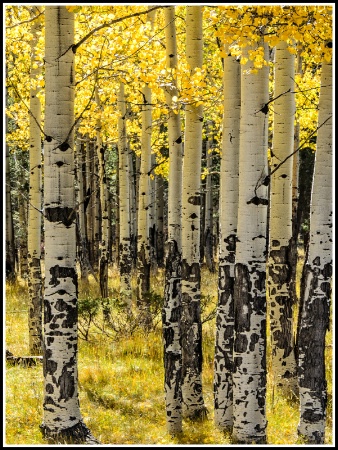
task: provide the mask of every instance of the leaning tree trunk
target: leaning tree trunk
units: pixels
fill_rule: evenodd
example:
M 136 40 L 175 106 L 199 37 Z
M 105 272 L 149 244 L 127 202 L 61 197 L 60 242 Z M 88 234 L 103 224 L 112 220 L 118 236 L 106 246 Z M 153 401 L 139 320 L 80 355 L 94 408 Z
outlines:
M 234 342 L 233 404 L 234 414 L 233 437 L 234 443 L 266 443 L 266 413 L 265 409 L 266 387 L 266 292 L 265 288 L 266 270 L 267 190 L 262 181 L 266 174 L 267 166 L 267 153 L 268 127 L 266 105 L 269 99 L 268 88 L 268 71 L 266 67 L 262 68 L 258 74 L 250 74 L 253 64 L 250 60 L 243 66 L 241 81 L 241 107 L 240 130 L 238 218 L 234 294 L 234 311 L 235 325 Z
M 168 211 L 168 239 L 165 245 L 165 278 L 164 301 L 162 313 L 162 318 L 164 349 L 164 377 L 167 429 L 170 434 L 176 434 L 182 432 L 182 397 L 181 384 L 182 362 L 181 335 L 180 330 L 181 308 L 181 209 L 182 183 L 182 145 L 180 116 L 170 109 L 168 123 L 169 157 Z M 175 19 L 175 6 L 168 6 L 164 11 L 165 16 L 166 50 L 166 62 L 167 68 L 172 69 L 177 67 L 177 51 Z M 176 83 L 173 79 L 173 86 L 165 90 L 166 103 L 172 107 L 172 98 L 177 95 Z
M 131 275 L 132 271 L 131 250 L 131 220 L 130 197 L 130 178 L 129 161 L 130 161 L 127 137 L 127 131 L 126 124 L 127 120 L 126 113 L 126 104 L 124 90 L 124 85 L 121 81 L 118 99 L 118 107 L 120 112 L 120 116 L 118 120 L 118 140 L 119 166 L 118 170 L 119 174 L 119 224 L 120 228 L 119 237 L 119 259 L 120 281 L 120 294 L 129 309 L 131 306 Z
M 273 110 L 273 131 L 271 169 L 270 213 L 269 252 L 268 269 L 268 288 L 270 308 L 271 351 L 272 357 L 271 369 L 274 380 L 274 385 L 278 387 L 288 396 L 297 395 L 298 391 L 294 347 L 293 312 L 293 296 L 291 280 L 292 268 L 290 257 L 292 240 L 292 165 L 293 159 L 287 157 L 293 153 L 294 141 L 294 122 L 295 108 L 294 87 L 295 65 L 294 56 L 289 52 L 287 43 L 282 41 L 277 46 L 275 52 L 275 84 Z M 286 161 L 275 171 L 274 169 L 286 158 Z
M 308 443 L 315 444 L 324 444 L 325 436 L 327 393 L 327 386 L 325 370 L 325 336 L 329 326 L 332 274 L 332 64 L 324 61 L 322 65 L 321 86 L 318 113 L 318 123 L 317 144 L 313 185 L 311 202 L 310 225 L 310 235 L 307 260 L 304 272 L 303 306 L 301 312 L 301 317 L 299 337 L 299 363 L 300 419 L 298 427 L 298 433 L 303 436 Z
M 28 226 L 28 255 L 27 253 L 29 275 L 28 280 L 29 304 L 28 326 L 29 328 L 29 351 L 31 355 L 38 355 L 42 354 L 42 294 L 41 253 L 41 220 L 42 214 L 41 210 L 42 194 L 42 180 L 41 135 L 41 105 L 38 95 L 39 90 L 31 85 L 30 94 L 30 108 L 31 114 L 29 118 L 30 124 L 29 174 L 30 172 L 29 185 Z M 38 57 L 36 51 L 37 33 L 42 26 L 38 18 L 32 24 L 32 29 L 33 39 L 30 41 L 32 54 L 31 67 L 31 79 L 33 83 L 41 70 L 35 66 L 35 61 Z
M 185 416 L 194 419 L 201 419 L 207 415 L 202 392 L 202 330 L 200 300 L 200 259 L 201 171 L 202 141 L 203 109 L 202 105 L 197 106 L 193 103 L 186 106 L 185 117 L 185 137 L 182 190 L 182 324 L 181 329 L 182 337 L 182 380 L 183 412 Z M 187 61 L 193 74 L 195 68 L 201 68 L 203 60 L 202 15 L 202 6 L 187 6 L 186 21 L 186 45 Z
M 233 364 L 234 303 L 234 274 L 236 251 L 238 204 L 239 126 L 240 118 L 241 91 L 240 78 L 240 64 L 230 55 L 224 59 L 224 73 L 223 77 L 224 95 L 224 100 L 222 151 L 220 171 L 220 188 L 219 221 L 220 225 L 219 238 L 218 291 L 218 303 L 216 315 L 216 332 L 214 366 L 214 420 L 217 427 L 224 430 L 231 430 L 233 423 L 233 384 L 232 380 Z
M 74 88 L 75 82 L 73 45 L 74 41 L 74 15 L 64 6 L 46 6 L 45 11 L 46 29 L 45 52 L 46 84 L 45 135 L 44 147 L 45 161 L 45 195 L 44 202 L 45 224 L 45 275 L 44 310 L 44 367 L 44 410 L 41 430 L 45 438 L 52 443 L 78 443 L 90 441 L 92 436 L 82 420 L 79 406 L 78 387 L 77 356 L 78 352 L 77 339 L 78 286 L 76 268 L 76 248 L 73 135 L 74 112 Z

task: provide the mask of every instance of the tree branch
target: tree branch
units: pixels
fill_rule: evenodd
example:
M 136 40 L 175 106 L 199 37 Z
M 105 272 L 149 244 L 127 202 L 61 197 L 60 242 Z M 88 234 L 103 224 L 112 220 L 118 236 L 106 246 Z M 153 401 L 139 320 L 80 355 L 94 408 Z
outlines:
M 31 22 L 37 19 L 40 15 L 44 14 L 43 10 L 42 12 L 41 12 L 32 18 L 18 23 L 13 25 L 6 26 L 6 30 L 7 29 L 13 28 L 17 26 L 21 26 L 23 24 Z
M 168 7 L 168 6 L 161 5 L 159 6 L 155 6 L 152 8 L 142 12 L 136 13 L 131 14 L 117 19 L 115 19 L 108 23 L 105 23 L 99 26 L 92 30 L 77 43 L 72 45 L 72 49 L 74 53 L 77 51 L 78 47 L 84 43 L 88 38 L 101 29 L 109 27 L 114 24 L 122 21 L 126 19 L 139 16 L 144 14 L 148 14 L 150 12 L 159 8 Z

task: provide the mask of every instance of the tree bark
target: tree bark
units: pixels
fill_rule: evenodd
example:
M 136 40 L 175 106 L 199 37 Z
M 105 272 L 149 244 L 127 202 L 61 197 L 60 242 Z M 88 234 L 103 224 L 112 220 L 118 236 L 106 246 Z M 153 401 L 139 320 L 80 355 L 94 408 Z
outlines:
M 268 67 L 261 68 L 258 74 L 252 74 L 248 71 L 253 68 L 253 62 L 249 60 L 242 68 L 241 83 L 240 151 L 239 156 L 239 191 L 237 236 L 234 295 L 234 346 L 233 401 L 234 414 L 233 439 L 236 443 L 253 443 L 258 444 L 266 442 L 266 413 L 265 409 L 266 389 L 266 292 L 265 288 L 266 270 L 267 190 L 261 181 L 267 174 L 267 153 L 268 131 L 267 113 L 264 107 L 268 101 Z M 250 47 L 244 48 L 244 57 Z
M 182 391 L 181 387 L 182 365 L 181 330 L 180 331 L 182 310 L 181 297 L 181 258 L 182 254 L 181 241 L 181 207 L 182 185 L 182 140 L 177 138 L 181 136 L 181 129 L 180 116 L 170 109 L 168 123 L 169 157 L 168 211 L 168 239 L 165 245 L 165 278 L 164 301 L 162 316 L 164 351 L 164 368 L 165 374 L 164 379 L 167 429 L 169 433 L 174 435 L 182 432 Z M 177 67 L 177 51 L 175 19 L 175 6 L 169 6 L 164 11 L 165 16 L 166 58 L 167 68 L 172 69 Z M 173 79 L 173 88 L 165 90 L 166 103 L 172 107 L 172 97 L 177 95 L 176 83 Z
M 118 129 L 119 139 L 118 143 L 119 159 L 119 207 L 120 211 L 119 218 L 120 231 L 119 236 L 120 238 L 119 251 L 120 287 L 120 293 L 129 309 L 131 306 L 131 274 L 132 270 L 131 251 L 131 221 L 130 198 L 130 187 L 129 150 L 127 142 L 126 115 L 126 106 L 124 90 L 124 84 L 120 83 L 119 97 L 118 97 L 120 116 L 118 120 Z
M 275 52 L 275 84 L 273 109 L 274 113 L 271 168 L 272 172 L 271 179 L 269 249 L 268 274 L 268 287 L 270 306 L 270 318 L 272 361 L 272 371 L 274 379 L 274 385 L 278 387 L 288 396 L 298 394 L 295 353 L 294 354 L 293 301 L 291 278 L 292 272 L 291 260 L 292 222 L 292 158 L 287 159 L 275 173 L 273 169 L 293 152 L 294 142 L 294 122 L 295 108 L 294 87 L 295 65 L 294 56 L 289 52 L 287 43 L 282 41 L 277 46 Z
M 202 330 L 200 300 L 200 258 L 201 194 L 201 168 L 203 109 L 202 105 L 188 104 L 186 108 L 185 117 L 185 138 L 183 166 L 182 199 L 182 322 L 181 330 L 182 336 L 182 378 L 183 414 L 187 417 L 198 420 L 206 417 L 207 412 L 204 402 L 202 391 Z M 202 6 L 187 6 L 186 21 L 186 46 L 187 60 L 192 74 L 195 68 L 201 68 L 203 60 L 202 13 Z
M 29 351 L 31 355 L 42 355 L 42 290 L 41 255 L 41 230 L 42 214 L 41 210 L 42 204 L 42 180 L 41 135 L 40 129 L 41 123 L 41 106 L 38 94 L 39 90 L 31 85 L 30 94 L 30 135 L 29 168 L 30 172 L 29 185 L 28 228 L 28 265 L 29 275 L 28 279 L 29 307 L 28 325 L 29 329 Z M 37 33 L 41 27 L 41 23 L 39 19 L 35 19 L 32 23 L 32 30 L 33 38 L 31 42 L 32 57 L 31 64 L 31 77 L 32 81 L 37 77 L 41 69 L 34 67 L 35 59 L 38 58 L 35 48 L 37 41 Z
M 108 198 L 107 183 L 105 163 L 105 147 L 103 144 L 101 134 L 101 120 L 98 118 L 96 122 L 96 152 L 98 164 L 99 180 L 100 219 L 101 229 L 99 243 L 99 270 L 100 290 L 102 298 L 108 298 L 108 233 L 109 229 L 108 204 Z M 97 84 L 95 87 L 95 97 L 98 109 L 101 110 L 101 104 Z
M 232 380 L 233 364 L 234 316 L 234 273 L 236 252 L 238 205 L 239 139 L 240 107 L 241 101 L 240 65 L 233 56 L 229 55 L 224 59 L 224 72 L 223 76 L 224 96 L 222 151 L 220 171 L 220 193 L 219 216 L 220 229 L 219 234 L 218 293 L 218 304 L 216 314 L 216 332 L 214 366 L 214 420 L 217 427 L 224 430 L 231 430 L 233 425 L 233 384 Z
M 325 123 L 322 127 L 318 129 L 314 177 L 311 201 L 310 235 L 307 260 L 303 277 L 304 283 L 299 338 L 299 371 L 298 375 L 300 398 L 300 419 L 297 432 L 304 437 L 307 443 L 314 444 L 324 444 L 325 440 L 326 411 L 327 399 L 327 386 L 325 370 L 325 336 L 329 326 L 329 320 L 331 297 L 332 269 L 332 64 L 324 61 L 322 65 L 321 84 L 318 113 L 318 125 Z
M 77 337 L 78 286 L 76 268 L 76 249 L 73 130 L 74 116 L 74 85 L 75 81 L 73 44 L 74 40 L 74 14 L 67 11 L 66 6 L 46 6 L 45 12 L 46 28 L 45 53 L 46 79 L 45 144 L 45 196 L 44 201 L 45 223 L 45 270 L 44 315 L 44 357 L 43 361 L 44 383 L 44 414 L 41 430 L 45 438 L 52 443 L 80 443 L 95 440 L 83 422 L 79 408 L 78 387 L 77 356 L 78 352 Z

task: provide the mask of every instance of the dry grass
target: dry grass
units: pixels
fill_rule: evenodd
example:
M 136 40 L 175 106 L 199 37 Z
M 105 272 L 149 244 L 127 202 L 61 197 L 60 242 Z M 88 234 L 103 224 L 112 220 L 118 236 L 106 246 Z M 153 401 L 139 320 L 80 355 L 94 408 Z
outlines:
M 85 422 L 93 434 L 102 444 L 123 445 L 167 445 L 190 444 L 227 445 L 231 444 L 230 436 L 226 435 L 215 428 L 213 422 L 213 374 L 214 328 L 214 319 L 206 322 L 203 326 L 203 349 L 204 355 L 203 378 L 204 399 L 209 412 L 209 419 L 202 424 L 183 421 L 183 435 L 173 438 L 166 432 L 163 378 L 163 348 L 160 324 L 152 332 L 145 334 L 137 329 L 132 336 L 126 335 L 117 340 L 112 339 L 94 329 L 91 332 L 89 341 L 79 340 L 79 395 L 81 411 Z M 43 421 L 43 377 L 41 365 L 28 368 L 6 365 L 6 433 L 5 437 L 7 445 L 45 445 L 38 427 Z M 271 377 L 268 373 L 267 415 L 268 423 L 267 433 L 269 444 L 289 445 L 302 443 L 297 438 L 297 427 L 299 418 L 298 403 L 287 399 L 273 389 Z M 27 331 L 27 284 L 22 280 L 14 286 L 6 286 L 6 348 L 16 355 L 28 355 Z M 327 373 L 329 397 L 326 444 L 332 444 L 332 330 L 327 334 Z M 215 306 L 217 295 L 217 274 L 202 272 L 202 293 L 207 300 L 209 305 L 204 312 L 205 316 Z M 98 289 L 92 279 L 87 286 L 80 283 L 80 298 L 87 296 L 98 299 Z M 115 295 L 118 289 L 117 273 L 113 272 L 110 281 L 110 294 Z M 153 289 L 158 292 L 162 282 L 161 273 L 153 282 Z

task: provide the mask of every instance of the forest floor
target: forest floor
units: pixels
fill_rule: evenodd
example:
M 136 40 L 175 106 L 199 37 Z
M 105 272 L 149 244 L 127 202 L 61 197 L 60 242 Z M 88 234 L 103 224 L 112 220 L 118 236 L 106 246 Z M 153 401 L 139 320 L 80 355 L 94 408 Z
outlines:
M 168 435 L 166 428 L 164 390 L 163 348 L 160 316 L 163 280 L 163 272 L 159 272 L 152 280 L 152 295 L 154 320 L 154 328 L 145 334 L 135 322 L 126 323 L 120 307 L 115 299 L 118 291 L 117 271 L 111 270 L 109 288 L 111 304 L 103 303 L 99 296 L 98 286 L 91 276 L 89 283 L 79 282 L 79 354 L 78 360 L 80 409 L 85 423 L 92 433 L 103 445 L 231 445 L 231 436 L 218 430 L 213 424 L 213 364 L 215 329 L 214 311 L 217 303 L 217 274 L 203 269 L 201 288 L 202 295 L 203 343 L 203 397 L 209 412 L 207 420 L 201 423 L 183 420 L 183 435 L 174 438 Z M 6 363 L 6 393 L 5 414 L 6 420 L 5 441 L 7 445 L 45 445 L 39 427 L 43 420 L 43 380 L 42 365 L 39 361 L 36 366 L 13 365 Z M 299 400 L 286 398 L 273 386 L 273 378 L 269 370 L 269 350 L 268 346 L 268 368 L 266 410 L 268 423 L 267 434 L 268 445 L 303 445 L 297 434 L 297 427 L 299 419 Z M 20 279 L 15 285 L 6 285 L 6 349 L 16 356 L 28 356 L 28 288 L 26 280 Z M 332 328 L 326 335 L 326 365 L 328 388 L 328 406 L 325 444 L 332 444 Z M 110 325 L 102 318 L 109 308 Z

